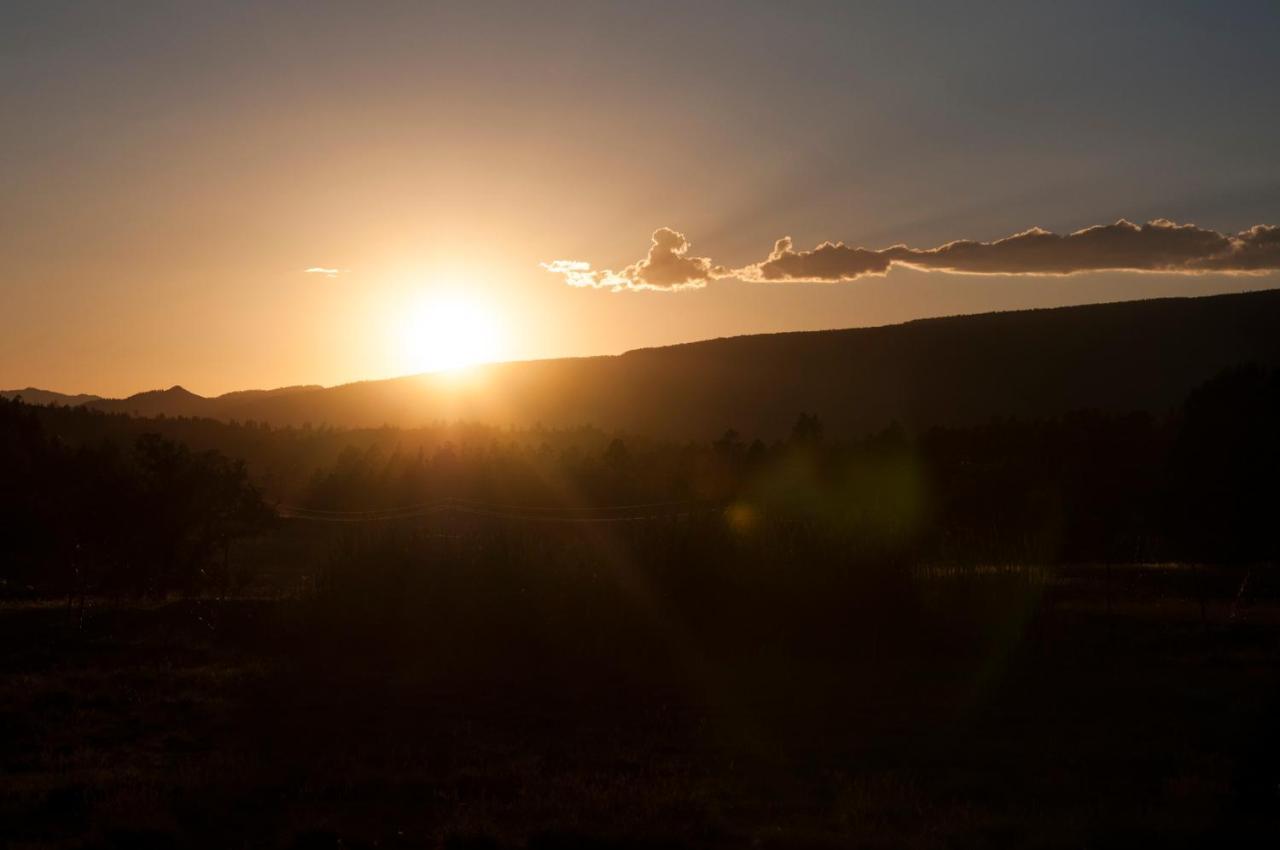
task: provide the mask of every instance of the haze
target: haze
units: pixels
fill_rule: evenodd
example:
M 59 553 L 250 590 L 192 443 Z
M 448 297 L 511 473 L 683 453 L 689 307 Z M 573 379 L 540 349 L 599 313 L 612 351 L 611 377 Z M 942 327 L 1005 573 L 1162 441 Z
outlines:
M 1093 225 L 1166 218 L 1228 234 L 1280 220 L 1279 9 L 1273 4 L 1089 4 L 559 4 L 140 4 L 122 16 L 115 4 L 34 3 L 6 6 L 0 31 L 0 317 L 0 385 L 116 395 L 177 383 L 206 394 L 250 387 L 343 382 L 455 365 L 456 351 L 405 344 L 404 319 L 425 302 L 459 303 L 494 340 L 462 359 L 522 359 L 603 353 L 723 335 L 884 324 L 922 316 L 1276 287 L 1278 274 L 1088 272 L 1066 276 L 963 275 L 895 267 L 885 275 L 827 285 L 715 279 L 696 291 L 624 292 L 569 286 L 541 265 L 564 259 L 620 270 L 644 256 L 651 232 L 666 226 L 688 236 L 691 254 L 734 269 L 761 261 L 784 234 L 801 250 L 831 239 L 869 248 L 998 239 L 1038 226 L 1062 233 Z

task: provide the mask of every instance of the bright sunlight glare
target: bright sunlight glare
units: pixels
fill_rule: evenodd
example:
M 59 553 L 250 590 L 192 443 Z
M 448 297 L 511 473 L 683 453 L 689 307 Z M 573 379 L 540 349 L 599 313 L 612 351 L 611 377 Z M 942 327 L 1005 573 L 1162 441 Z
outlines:
M 435 372 L 456 370 L 497 359 L 502 351 L 498 323 L 493 312 L 484 305 L 468 298 L 455 296 L 431 296 L 410 306 L 402 318 L 401 351 L 405 368 L 411 372 Z

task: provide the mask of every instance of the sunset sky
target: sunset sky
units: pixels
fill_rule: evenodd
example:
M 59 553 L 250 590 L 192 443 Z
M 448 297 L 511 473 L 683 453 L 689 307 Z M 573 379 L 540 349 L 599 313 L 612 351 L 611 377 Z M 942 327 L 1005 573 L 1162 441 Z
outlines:
M 117 395 L 179 383 L 201 394 L 296 383 L 337 383 L 454 365 L 453 361 L 613 353 L 729 334 L 886 324 L 923 316 L 1280 286 L 1280 3 L 8 3 L 0 13 L 0 385 Z M 1094 271 L 1148 262 L 1146 240 L 1098 254 L 1084 241 L 1052 241 L 1053 258 L 983 254 L 965 267 L 930 251 L 955 240 L 994 241 L 1043 227 L 1060 235 L 1121 220 L 1169 220 L 1199 228 L 1132 232 L 1148 239 L 1156 272 Z M 654 233 L 674 232 L 668 259 L 708 258 L 677 292 L 664 284 L 631 292 Z M 874 250 L 830 256 L 864 266 L 819 282 L 807 253 L 824 241 Z M 761 270 L 783 236 L 799 258 L 773 279 Z

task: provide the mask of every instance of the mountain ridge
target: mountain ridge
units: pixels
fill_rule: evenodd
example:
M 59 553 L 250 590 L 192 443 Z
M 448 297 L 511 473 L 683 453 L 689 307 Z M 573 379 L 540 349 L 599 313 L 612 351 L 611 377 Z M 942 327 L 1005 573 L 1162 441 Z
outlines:
M 800 411 L 816 413 L 835 431 L 866 431 L 897 421 L 910 428 L 969 423 L 1001 416 L 1047 416 L 1084 408 L 1162 412 L 1219 369 L 1244 362 L 1280 363 L 1280 289 L 1247 293 L 1159 299 L 928 318 L 864 328 L 744 335 L 633 349 L 621 354 L 495 363 L 476 367 L 464 375 L 430 374 L 361 381 L 329 387 L 311 385 L 233 392 L 205 399 L 178 386 L 122 399 L 86 402 L 96 409 L 145 415 L 175 415 L 342 427 L 408 426 L 464 419 L 499 425 L 593 426 L 674 438 L 706 438 L 733 427 L 746 434 L 771 437 L 783 434 Z
M 70 406 L 78 406 L 88 402 L 102 400 L 102 397 L 86 393 L 68 394 L 29 386 L 23 389 L 0 390 L 0 398 L 12 399 L 19 398 L 30 404 L 46 405 L 51 404 L 58 404 Z

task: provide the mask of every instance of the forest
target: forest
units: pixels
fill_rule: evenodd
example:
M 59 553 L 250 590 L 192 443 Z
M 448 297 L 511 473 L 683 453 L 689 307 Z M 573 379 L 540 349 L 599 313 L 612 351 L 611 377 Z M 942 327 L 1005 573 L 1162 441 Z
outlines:
M 1043 420 L 1004 419 L 969 428 L 933 428 L 911 435 L 895 423 L 865 436 L 827 435 L 817 414 L 799 413 L 788 439 L 765 443 L 728 428 L 715 441 L 675 443 L 595 430 L 502 429 L 459 423 L 412 429 L 311 429 L 181 418 L 136 419 L 126 415 L 0 400 L 5 476 L 2 508 L 13 521 L 4 581 L 9 593 L 62 593 L 79 581 L 90 591 L 125 590 L 141 594 L 226 590 L 232 540 L 263 537 L 286 522 L 428 523 L 460 513 L 475 520 L 653 520 L 671 524 L 691 515 L 720 515 L 729 528 L 785 527 L 842 539 L 846 555 L 928 564 L 1113 563 L 1177 562 L 1246 563 L 1276 560 L 1278 542 L 1271 526 L 1280 504 L 1274 483 L 1280 470 L 1280 371 L 1246 366 L 1225 371 L 1193 392 L 1181 408 L 1164 417 L 1084 411 Z
M 266 836 L 273 846 L 621 847 L 842 846 L 852 830 L 875 846 L 1115 846 L 1114 838 L 1198 847 L 1199 836 L 1254 838 L 1276 828 L 1279 582 L 1275 575 L 1280 371 L 1246 365 L 1222 371 L 1165 414 L 1091 412 L 912 432 L 894 422 L 868 435 L 832 433 L 816 412 L 798 412 L 787 438 L 766 442 L 731 426 L 710 442 L 677 442 L 597 429 L 499 428 L 467 423 L 356 430 L 153 417 L 0 400 L 0 508 L 6 518 L 0 609 L 3 650 L 0 831 L 27 846 L 227 846 Z

